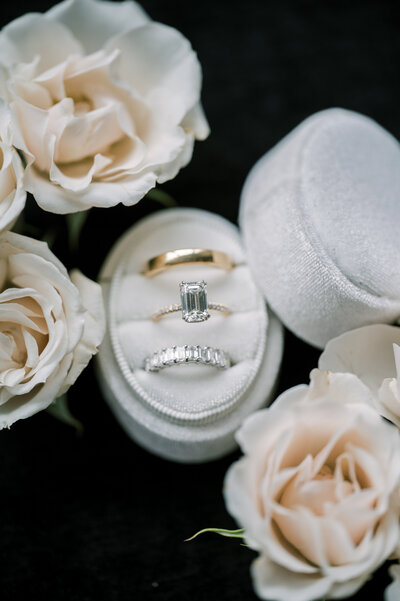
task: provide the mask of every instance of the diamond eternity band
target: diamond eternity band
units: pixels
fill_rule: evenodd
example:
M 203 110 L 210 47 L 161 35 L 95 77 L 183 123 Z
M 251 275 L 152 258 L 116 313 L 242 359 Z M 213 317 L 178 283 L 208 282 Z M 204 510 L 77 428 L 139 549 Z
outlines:
M 150 372 L 155 372 L 167 367 L 177 364 L 198 363 L 215 367 L 221 369 L 225 369 L 229 368 L 231 364 L 229 356 L 222 350 L 205 346 L 192 346 L 186 345 L 184 346 L 176 346 L 163 349 L 154 353 L 145 359 L 144 366 L 145 371 Z

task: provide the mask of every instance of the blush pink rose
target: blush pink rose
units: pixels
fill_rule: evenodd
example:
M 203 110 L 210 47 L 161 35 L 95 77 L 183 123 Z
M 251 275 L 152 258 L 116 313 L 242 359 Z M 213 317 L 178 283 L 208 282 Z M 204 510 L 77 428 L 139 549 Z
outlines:
M 313 370 L 310 386 L 298 386 L 283 393 L 271 407 L 249 416 L 236 436 L 245 455 L 227 473 L 224 491 L 227 508 L 244 529 L 247 544 L 260 554 L 251 567 L 256 592 L 263 599 L 282 601 L 306 601 L 350 596 L 366 582 L 372 572 L 392 554 L 398 545 L 400 532 L 400 436 L 397 428 L 383 420 L 373 407 L 373 401 L 368 387 L 352 374 L 334 374 Z

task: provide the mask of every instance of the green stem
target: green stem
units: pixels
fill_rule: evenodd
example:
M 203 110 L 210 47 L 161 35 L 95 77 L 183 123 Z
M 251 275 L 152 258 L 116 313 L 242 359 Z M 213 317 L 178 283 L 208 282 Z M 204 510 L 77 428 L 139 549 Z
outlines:
M 69 242 L 70 250 L 73 252 L 77 252 L 79 245 L 80 234 L 89 214 L 89 210 L 86 210 L 77 212 L 74 213 L 66 214 L 66 218 L 68 230 Z
M 163 190 L 159 188 L 155 187 L 148 192 L 147 196 L 149 199 L 159 203 L 165 207 L 168 208 L 177 206 L 177 202 L 173 197 Z
M 57 419 L 65 424 L 75 428 L 77 435 L 82 435 L 83 431 L 83 425 L 71 412 L 69 408 L 67 396 L 66 394 L 57 399 L 56 401 L 47 408 L 47 412 L 53 417 Z
M 201 530 L 196 533 L 191 537 L 185 540 L 185 542 L 191 541 L 201 534 L 209 532 L 217 534 L 224 537 L 233 538 L 238 538 L 243 539 L 245 534 L 244 533 L 244 529 L 239 529 L 233 530 L 218 528 L 206 528 Z

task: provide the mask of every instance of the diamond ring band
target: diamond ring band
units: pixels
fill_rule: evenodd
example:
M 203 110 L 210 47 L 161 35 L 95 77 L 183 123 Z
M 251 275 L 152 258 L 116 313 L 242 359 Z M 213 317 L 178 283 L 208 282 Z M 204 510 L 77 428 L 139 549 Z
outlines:
M 142 274 L 149 278 L 153 277 L 166 270 L 181 265 L 188 265 L 199 264 L 222 268 L 229 272 L 234 266 L 233 262 L 225 252 L 206 249 L 188 248 L 167 251 L 148 260 L 145 265 Z
M 180 288 L 181 304 L 174 304 L 164 307 L 153 313 L 152 318 L 154 321 L 158 321 L 164 316 L 171 313 L 181 311 L 182 313 L 182 319 L 188 323 L 197 323 L 206 321 L 210 316 L 209 311 L 213 310 L 221 312 L 226 315 L 231 313 L 228 307 L 219 303 L 208 303 L 207 298 L 207 284 L 203 281 L 195 282 L 180 282 Z
M 145 359 L 144 364 L 144 368 L 146 372 L 156 372 L 162 369 L 178 364 L 183 364 L 194 363 L 212 366 L 221 369 L 226 369 L 230 367 L 231 363 L 229 356 L 222 350 L 205 346 L 192 346 L 187 345 L 183 346 L 176 346 L 163 349 L 156 352 Z

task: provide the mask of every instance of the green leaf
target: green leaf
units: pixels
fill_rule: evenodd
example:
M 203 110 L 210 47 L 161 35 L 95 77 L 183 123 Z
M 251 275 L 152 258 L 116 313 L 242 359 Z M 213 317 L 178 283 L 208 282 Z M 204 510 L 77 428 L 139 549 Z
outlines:
M 155 187 L 147 193 L 147 197 L 152 200 L 159 203 L 165 207 L 168 208 L 177 206 L 177 202 L 173 197 L 163 190 Z
M 76 418 L 72 414 L 69 409 L 67 395 L 65 394 L 57 399 L 54 403 L 47 408 L 48 413 L 60 421 L 74 428 L 79 436 L 83 433 L 83 424 Z
M 49 249 L 52 249 L 57 237 L 57 231 L 55 228 L 51 228 L 47 230 L 46 230 L 42 237 L 42 240 L 48 244 Z
M 28 163 L 26 158 L 24 154 L 20 149 L 16 149 L 18 154 L 20 158 L 24 168 L 26 168 Z
M 38 238 L 40 238 L 40 228 L 37 227 L 31 224 L 26 222 L 25 219 L 24 213 L 21 213 L 14 225 L 13 224 L 12 231 L 22 235 L 26 235 Z
M 70 250 L 74 252 L 78 250 L 80 234 L 88 216 L 89 211 L 88 210 L 67 214 L 66 217 L 68 231 Z
M 221 535 L 222 536 L 232 538 L 244 538 L 244 529 L 239 529 L 233 530 L 218 528 L 206 528 L 201 530 L 196 533 L 191 537 L 185 540 L 185 542 L 191 541 L 201 534 L 209 532 Z

